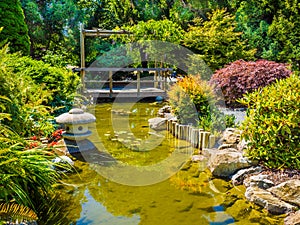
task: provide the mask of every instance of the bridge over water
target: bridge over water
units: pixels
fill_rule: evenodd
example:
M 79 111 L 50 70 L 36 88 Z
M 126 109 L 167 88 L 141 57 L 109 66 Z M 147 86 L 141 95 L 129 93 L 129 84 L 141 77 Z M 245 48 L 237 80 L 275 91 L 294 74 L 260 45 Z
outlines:
M 173 70 L 172 68 L 97 68 L 91 67 L 89 68 L 84 68 L 84 75 L 83 79 L 84 85 L 84 93 L 94 98 L 138 98 L 155 97 L 159 96 L 166 97 L 166 92 L 170 86 L 177 80 L 170 77 L 170 75 Z M 133 73 L 136 79 L 132 80 L 113 80 L 113 74 L 118 72 L 124 72 Z M 141 74 L 145 72 L 149 74 L 145 77 L 141 78 Z
M 100 98 L 114 98 L 118 97 L 127 98 L 140 98 L 161 96 L 166 97 L 166 91 L 170 84 L 174 83 L 170 76 L 173 69 L 171 68 L 104 68 L 90 67 L 86 68 L 85 63 L 85 37 L 108 37 L 112 35 L 117 35 L 130 34 L 130 32 L 122 30 L 117 31 L 113 30 L 94 29 L 90 30 L 84 29 L 83 24 L 80 24 L 80 51 L 81 65 L 79 69 L 74 70 L 80 72 L 81 79 L 82 81 L 84 94 L 91 96 L 95 99 Z M 119 81 L 113 80 L 113 74 L 118 72 L 123 72 L 134 73 L 136 79 L 132 80 L 123 80 Z M 147 72 L 150 75 L 141 79 L 141 73 Z M 163 65 L 162 61 L 160 65 Z

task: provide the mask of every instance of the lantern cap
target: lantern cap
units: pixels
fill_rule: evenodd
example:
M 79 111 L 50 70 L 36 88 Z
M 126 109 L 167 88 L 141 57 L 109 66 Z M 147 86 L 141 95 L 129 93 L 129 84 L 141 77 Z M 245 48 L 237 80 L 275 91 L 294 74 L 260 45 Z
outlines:
M 91 123 L 96 121 L 96 119 L 94 115 L 90 114 L 79 108 L 74 108 L 69 111 L 70 112 L 64 113 L 55 118 L 56 122 L 62 124 L 86 124 Z

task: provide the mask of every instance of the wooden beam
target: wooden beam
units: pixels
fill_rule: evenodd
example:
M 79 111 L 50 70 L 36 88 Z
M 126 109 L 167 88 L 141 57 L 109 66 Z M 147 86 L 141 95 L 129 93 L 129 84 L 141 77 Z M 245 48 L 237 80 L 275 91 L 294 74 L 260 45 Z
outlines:
M 126 72 L 133 72 L 137 71 L 141 72 L 158 71 L 173 71 L 173 69 L 171 68 L 103 68 L 94 67 L 90 67 L 86 68 L 82 68 L 86 71 L 93 72 L 100 72 L 111 71 L 115 72 L 119 71 Z M 81 69 L 79 69 L 79 70 L 83 70 Z
M 102 36 L 106 36 L 106 37 L 111 35 L 120 34 L 131 34 L 130 32 L 123 30 L 116 31 L 114 30 L 110 30 L 96 29 L 90 30 L 84 29 L 83 32 L 85 36 L 97 36 L 101 37 Z

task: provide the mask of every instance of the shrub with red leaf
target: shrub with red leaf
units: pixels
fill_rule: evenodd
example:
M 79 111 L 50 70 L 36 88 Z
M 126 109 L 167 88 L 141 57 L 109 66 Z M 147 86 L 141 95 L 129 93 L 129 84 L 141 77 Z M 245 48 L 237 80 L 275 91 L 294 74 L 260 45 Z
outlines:
M 264 60 L 259 60 L 255 62 L 251 61 L 247 62 L 243 60 L 238 60 L 221 69 L 217 70 L 213 75 L 210 80 L 211 84 L 215 84 L 217 89 L 221 90 L 225 100 L 226 105 L 229 107 L 239 107 L 242 105 L 238 103 L 237 104 L 236 100 L 243 97 L 244 94 L 252 92 L 257 89 L 269 85 L 277 80 L 289 77 L 291 75 L 292 71 L 288 69 L 288 64 L 281 63 L 277 63 L 272 61 Z

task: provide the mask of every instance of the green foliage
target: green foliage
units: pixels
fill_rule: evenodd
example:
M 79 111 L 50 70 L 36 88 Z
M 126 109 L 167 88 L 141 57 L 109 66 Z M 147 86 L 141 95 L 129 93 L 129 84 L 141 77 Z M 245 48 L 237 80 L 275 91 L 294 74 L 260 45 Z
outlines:
M 288 64 L 278 63 L 274 62 L 265 60 L 259 60 L 255 62 L 247 62 L 243 60 L 238 60 L 215 72 L 211 78 L 210 82 L 215 85 L 219 89 L 224 97 L 227 106 L 232 107 L 240 107 L 240 104 L 235 101 L 242 98 L 243 94 L 251 92 L 257 89 L 268 85 L 274 82 L 278 79 L 287 78 L 292 72 L 287 68 Z
M 148 66 L 147 62 L 149 61 L 153 63 L 156 62 L 164 62 L 167 55 L 170 62 L 176 60 L 176 56 L 178 58 L 173 52 L 176 46 L 169 43 L 178 44 L 183 36 L 183 29 L 177 24 L 167 19 L 157 21 L 151 20 L 144 22 L 142 21 L 137 24 L 133 26 L 126 26 L 122 27 L 122 29 L 130 31 L 131 35 L 113 36 L 112 39 L 125 43 L 130 43 L 125 47 L 128 47 L 128 50 L 124 49 L 124 55 L 130 56 L 124 59 L 129 61 L 131 57 L 133 62 L 142 62 L 142 67 L 147 68 Z M 156 67 L 153 64 L 152 67 Z M 168 65 L 163 65 L 166 67 Z M 120 51 L 120 48 L 117 50 Z M 179 49 L 179 45 L 177 46 Z
M 298 75 L 293 74 L 288 78 L 277 81 L 274 84 L 246 95 L 240 102 L 248 107 L 247 116 L 242 125 L 243 132 L 242 136 L 248 143 L 247 153 L 250 159 L 258 160 L 262 162 L 267 166 L 273 168 L 289 168 L 300 169 L 300 144 L 299 140 L 300 128 L 300 79 Z
M 7 46 L 0 50 L 0 83 L 1 95 L 6 97 L 4 108 L 0 108 L 0 112 L 11 114 L 12 120 L 6 120 L 3 122 L 24 137 L 29 137 L 34 135 L 39 136 L 47 136 L 52 133 L 54 128 L 52 123 L 53 119 L 53 112 L 58 113 L 68 110 L 68 107 L 71 107 L 75 92 L 79 82 L 79 78 L 71 72 L 66 70 L 51 66 L 40 61 L 33 60 L 28 57 L 21 57 L 17 54 L 7 54 Z
M 47 0 L 43 1 L 25 0 L 21 0 L 25 16 L 25 21 L 28 26 L 31 45 L 31 56 L 39 59 L 48 54 L 53 53 L 59 55 L 67 55 L 69 59 L 68 63 L 76 64 L 79 60 L 79 31 L 78 26 L 79 22 L 83 20 L 85 14 L 80 10 L 73 0 L 66 0 L 62 1 L 58 0 Z
M 300 49 L 299 41 L 300 17 L 299 10 L 300 8 L 298 0 L 285 0 L 281 1 L 265 0 L 235 0 L 230 2 L 231 6 L 236 9 L 236 17 L 238 25 L 238 30 L 243 32 L 243 39 L 247 39 L 250 46 L 257 49 L 256 57 L 282 62 L 287 62 L 293 64 L 294 67 L 299 68 L 299 47 Z
M 226 120 L 223 114 L 217 109 L 216 105 L 217 97 L 213 91 L 213 86 L 209 85 L 208 82 L 204 81 L 198 76 L 186 76 L 181 80 L 171 87 L 171 89 L 168 93 L 169 99 L 170 104 L 174 110 L 175 114 L 179 120 L 183 124 L 192 124 L 208 131 L 219 131 L 225 128 Z
M 76 55 L 72 54 L 69 53 L 69 52 L 57 50 L 58 51 L 47 50 L 49 51 L 46 51 L 42 58 L 42 61 L 52 66 L 61 68 L 65 68 L 69 66 L 76 65 L 77 59 Z
M 70 224 L 61 222 L 65 216 L 64 213 L 59 212 L 59 208 L 56 204 L 54 209 L 50 204 L 54 204 L 52 196 L 54 196 L 53 189 L 53 185 L 61 178 L 61 174 L 54 170 L 54 166 L 67 170 L 71 168 L 66 165 L 59 165 L 55 164 L 51 161 L 54 155 L 41 143 L 36 140 L 26 139 L 20 136 L 20 132 L 15 132 L 12 128 L 16 127 L 16 123 L 24 122 L 19 119 L 15 120 L 11 114 L 1 112 L 10 107 L 14 102 L 6 97 L 0 97 L 0 175 L 0 219 L 11 220 L 21 219 L 32 220 L 38 220 L 38 224 Z M 16 111 L 26 106 L 16 105 Z M 6 125 L 8 120 L 13 123 Z M 26 127 L 23 129 L 30 129 L 30 127 Z M 41 104 L 39 108 L 44 108 Z M 30 100 L 23 98 L 24 101 Z M 51 222 L 46 223 L 51 220 Z
M 37 222 L 42 225 L 68 225 L 75 221 L 75 219 L 72 222 L 69 218 L 70 211 L 66 211 L 67 206 L 68 207 L 74 207 L 74 203 L 73 196 L 68 198 L 66 196 L 62 196 L 56 193 L 51 194 L 47 197 L 46 201 L 43 201 L 38 207 L 38 214 L 39 218 Z M 81 209 L 80 204 L 76 206 Z
M 246 42 L 241 40 L 242 33 L 236 31 L 236 26 L 235 17 L 227 12 L 223 9 L 217 9 L 208 15 L 208 21 L 204 21 L 203 19 L 199 19 L 195 20 L 195 25 L 190 27 L 183 40 L 183 44 L 202 56 L 202 58 L 208 65 L 213 71 L 229 63 L 239 59 L 254 59 L 255 49 L 249 49 Z
M 0 107 L 0 113 L 6 113 L 11 115 L 11 121 L 7 118 L 2 122 L 7 125 L 17 132 L 21 136 L 27 137 L 35 135 L 39 136 L 44 135 L 46 136 L 52 132 L 54 128 L 51 122 L 52 117 L 49 112 L 49 108 L 44 105 L 50 97 L 52 93 L 46 90 L 43 85 L 36 84 L 33 80 L 22 72 L 18 73 L 13 73 L 12 69 L 6 63 L 12 63 L 10 56 L 12 55 L 7 54 L 7 46 L 0 50 L 0 83 L 1 95 L 6 97 L 1 99 L 0 98 L 0 103 L 2 103 L 2 107 Z
M 51 168 L 51 161 L 49 161 L 49 156 L 47 156 L 49 152 L 38 148 L 28 149 L 28 142 L 24 141 L 19 135 L 0 123 L 0 136 L 1 140 L 0 149 L 0 165 L 1 169 L 0 176 L 0 202 L 8 202 L 12 200 L 19 204 L 30 207 L 32 209 L 36 209 L 37 205 L 35 204 L 45 197 L 51 189 L 51 185 L 55 183 L 60 175 Z
M 3 31 L 0 34 L 0 42 L 7 41 L 10 43 L 10 52 L 16 52 L 21 51 L 23 55 L 28 55 L 30 50 L 30 43 L 28 33 L 28 29 L 26 24 L 24 20 L 24 15 L 22 10 L 20 0 L 7 1 L 9 0 L 2 0 L 0 3 L 0 27 L 3 27 Z
M 137 24 L 133 26 L 125 26 L 121 28 L 129 31 L 133 34 L 124 36 L 126 35 L 120 37 L 121 40 L 127 43 L 130 42 L 134 42 L 146 40 L 156 40 L 165 41 L 178 44 L 183 37 L 183 31 L 181 27 L 177 24 L 167 19 L 163 19 L 165 20 L 154 21 L 156 20 L 150 20 L 146 22 L 142 21 L 141 21 Z
M 262 56 L 269 56 L 266 54 L 272 53 L 271 56 L 275 58 L 277 61 L 286 62 L 292 63 L 296 68 L 300 68 L 300 53 L 299 55 L 300 47 L 300 39 L 299 35 L 300 29 L 300 12 L 299 14 L 300 6 L 298 1 L 286 1 L 281 2 L 279 6 L 280 8 L 277 13 L 274 17 L 268 31 L 268 36 L 273 40 L 274 40 L 268 51 Z
M 194 0 L 189 0 L 189 2 L 193 7 L 193 8 L 205 10 L 206 9 L 210 9 L 225 8 L 229 6 L 229 2 L 231 1 L 223 0 L 200 0 L 202 1 Z
M 107 7 L 114 17 L 117 23 L 117 25 L 121 25 L 125 23 L 123 22 L 133 24 L 138 14 L 138 12 L 131 0 L 109 0 L 111 1 L 106 1 L 107 3 Z
M 143 0 L 138 1 L 124 0 L 105 0 L 107 1 L 102 1 L 97 4 L 94 4 L 94 8 L 96 5 L 98 13 L 94 13 L 93 20 L 98 22 L 98 24 L 93 23 L 94 25 L 111 29 L 112 27 L 126 25 L 132 25 L 136 24 L 141 21 L 155 20 L 159 20 L 168 19 L 178 23 L 184 25 L 184 23 L 189 22 L 191 18 L 193 18 L 195 13 L 192 11 L 193 5 L 189 3 L 178 0 L 155 0 L 151 1 Z M 98 12 L 102 9 L 101 13 Z M 89 4 L 90 7 L 93 4 Z M 107 27 L 108 24 L 111 27 Z M 106 17 L 103 15 L 107 15 Z
M 195 16 L 195 14 L 191 9 L 190 5 L 186 5 L 183 1 L 175 1 L 173 6 L 174 7 L 170 8 L 170 19 L 174 22 L 178 24 L 184 29 L 186 30 L 188 28 L 188 24 L 191 23 Z
M 73 99 L 80 81 L 78 76 L 74 73 L 66 69 L 55 67 L 41 61 L 34 60 L 29 57 L 20 57 L 17 55 L 11 55 L 6 62 L 7 66 L 11 68 L 13 73 L 18 77 L 24 77 L 29 80 L 30 79 L 40 87 L 42 87 L 46 90 L 52 92 L 46 97 L 45 102 L 41 102 L 51 107 L 65 107 L 62 109 L 57 109 L 54 113 L 61 113 L 69 109 L 72 105 Z M 24 86 L 23 90 L 27 89 Z
M 236 12 L 237 30 L 243 32 L 242 38 L 248 40 L 248 44 L 253 48 L 257 48 L 256 57 L 261 58 L 265 51 L 268 51 L 269 45 L 273 42 L 268 35 L 269 26 L 272 19 L 272 16 L 271 12 L 275 10 L 272 9 L 272 3 L 266 4 L 261 1 L 253 0 L 248 1 L 231 1 L 231 5 L 235 8 Z M 268 57 L 269 60 L 275 60 L 271 57 Z
M 31 147 L 37 141 L 25 140 L 7 126 L 2 123 L 4 118 L 9 118 L 7 115 L 0 113 L 0 200 L 0 219 L 8 220 L 25 219 L 29 221 L 38 219 L 38 224 L 69 224 L 65 218 L 67 213 L 63 211 L 61 206 L 67 204 L 57 203 L 53 187 L 63 175 L 53 169 L 54 164 L 51 160 L 54 156 L 49 150 L 40 144 L 36 147 Z M 67 170 L 71 168 L 66 165 L 60 165 L 60 168 Z M 1 108 L 5 107 L 2 103 L 0 105 Z M 59 165 L 55 164 L 56 168 Z

